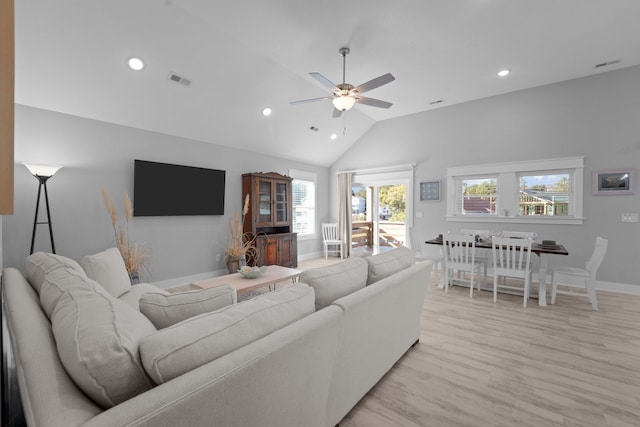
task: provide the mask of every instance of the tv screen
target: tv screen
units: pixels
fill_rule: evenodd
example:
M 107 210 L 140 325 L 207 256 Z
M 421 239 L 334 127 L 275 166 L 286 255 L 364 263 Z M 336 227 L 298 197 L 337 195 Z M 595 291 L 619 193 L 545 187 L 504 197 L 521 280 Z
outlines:
M 135 160 L 134 175 L 134 216 L 171 216 L 194 215 L 224 215 L 225 184 L 226 171 L 211 169 L 155 162 L 140 160 Z

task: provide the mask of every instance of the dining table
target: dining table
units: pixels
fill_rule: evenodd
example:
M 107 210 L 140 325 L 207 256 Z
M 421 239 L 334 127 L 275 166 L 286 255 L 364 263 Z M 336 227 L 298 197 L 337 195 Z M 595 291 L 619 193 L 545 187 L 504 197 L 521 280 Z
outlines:
M 553 245 L 544 245 L 540 242 L 532 242 L 531 252 L 535 254 L 539 257 L 538 284 L 538 306 L 547 306 L 546 292 L 548 265 L 548 255 L 561 255 L 568 256 L 569 254 L 568 250 L 562 245 L 557 243 Z M 475 247 L 479 249 L 492 249 L 492 244 L 490 239 L 481 239 L 476 242 Z M 436 237 L 436 238 L 424 241 L 426 244 L 443 245 L 443 240 L 441 236 Z

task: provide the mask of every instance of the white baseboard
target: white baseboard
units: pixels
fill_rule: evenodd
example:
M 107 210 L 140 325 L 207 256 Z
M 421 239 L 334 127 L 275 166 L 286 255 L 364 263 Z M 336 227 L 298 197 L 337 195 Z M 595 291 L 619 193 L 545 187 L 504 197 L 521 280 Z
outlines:
M 640 295 L 640 284 L 627 284 L 623 283 L 611 282 L 597 281 L 596 289 L 599 290 L 615 292 L 626 294 L 635 295 Z
M 317 258 L 322 257 L 324 257 L 324 253 L 321 251 L 317 252 L 309 253 L 308 254 L 302 255 L 298 257 L 298 260 L 301 261 Z

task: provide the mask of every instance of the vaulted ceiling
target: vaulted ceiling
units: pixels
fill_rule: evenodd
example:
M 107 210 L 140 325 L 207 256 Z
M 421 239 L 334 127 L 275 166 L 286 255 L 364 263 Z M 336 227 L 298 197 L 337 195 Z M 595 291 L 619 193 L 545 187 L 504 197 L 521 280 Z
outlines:
M 199 0 L 16 0 L 16 103 L 153 131 L 328 166 L 379 121 L 482 98 L 640 64 L 640 1 L 628 0 L 282 0 L 224 1 Z M 346 82 L 356 85 L 388 72 L 395 76 L 396 80 L 365 95 L 394 103 L 388 110 L 358 104 L 339 118 L 332 118 L 333 106 L 327 101 L 291 106 L 290 101 L 326 96 L 330 92 L 307 74 L 318 71 L 335 83 L 342 83 L 342 59 L 337 50 L 344 46 L 352 49 L 347 59 Z M 129 57 L 141 57 L 146 67 L 136 72 L 127 67 Z M 171 81 L 171 73 L 190 80 L 189 86 Z M 260 114 L 265 105 L 274 109 L 270 118 Z M 513 73 L 502 79 L 496 73 L 506 67 Z M 328 138 L 331 133 L 339 134 L 335 141 Z

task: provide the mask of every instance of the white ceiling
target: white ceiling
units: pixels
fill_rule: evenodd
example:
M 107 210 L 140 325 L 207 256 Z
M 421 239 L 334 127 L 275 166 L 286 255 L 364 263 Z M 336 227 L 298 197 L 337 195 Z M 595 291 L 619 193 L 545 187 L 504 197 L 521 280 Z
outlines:
M 263 0 L 241 1 L 198 0 L 20 0 L 16 2 L 16 102 L 22 104 L 173 135 L 329 166 L 376 122 L 472 100 L 640 64 L 640 0 Z M 333 107 L 328 101 L 292 106 L 288 102 L 328 95 L 328 91 L 307 74 L 316 70 L 336 83 L 341 83 L 343 62 L 337 50 L 344 45 L 352 49 L 347 59 L 347 82 L 356 85 L 390 71 L 397 80 L 365 94 L 394 104 L 388 111 L 359 104 L 336 120 L 331 117 Z M 138 73 L 127 68 L 126 60 L 134 55 L 142 58 L 147 66 Z M 168 81 L 171 71 L 193 80 L 190 88 Z M 504 67 L 514 70 L 508 78 L 499 78 L 495 73 Z M 274 114 L 267 119 L 260 114 L 264 105 L 273 108 Z M 620 59 L 620 63 L 595 69 L 596 64 Z M 328 136 L 335 131 L 341 136 L 333 142 Z M 319 132 L 308 130 L 313 124 Z

